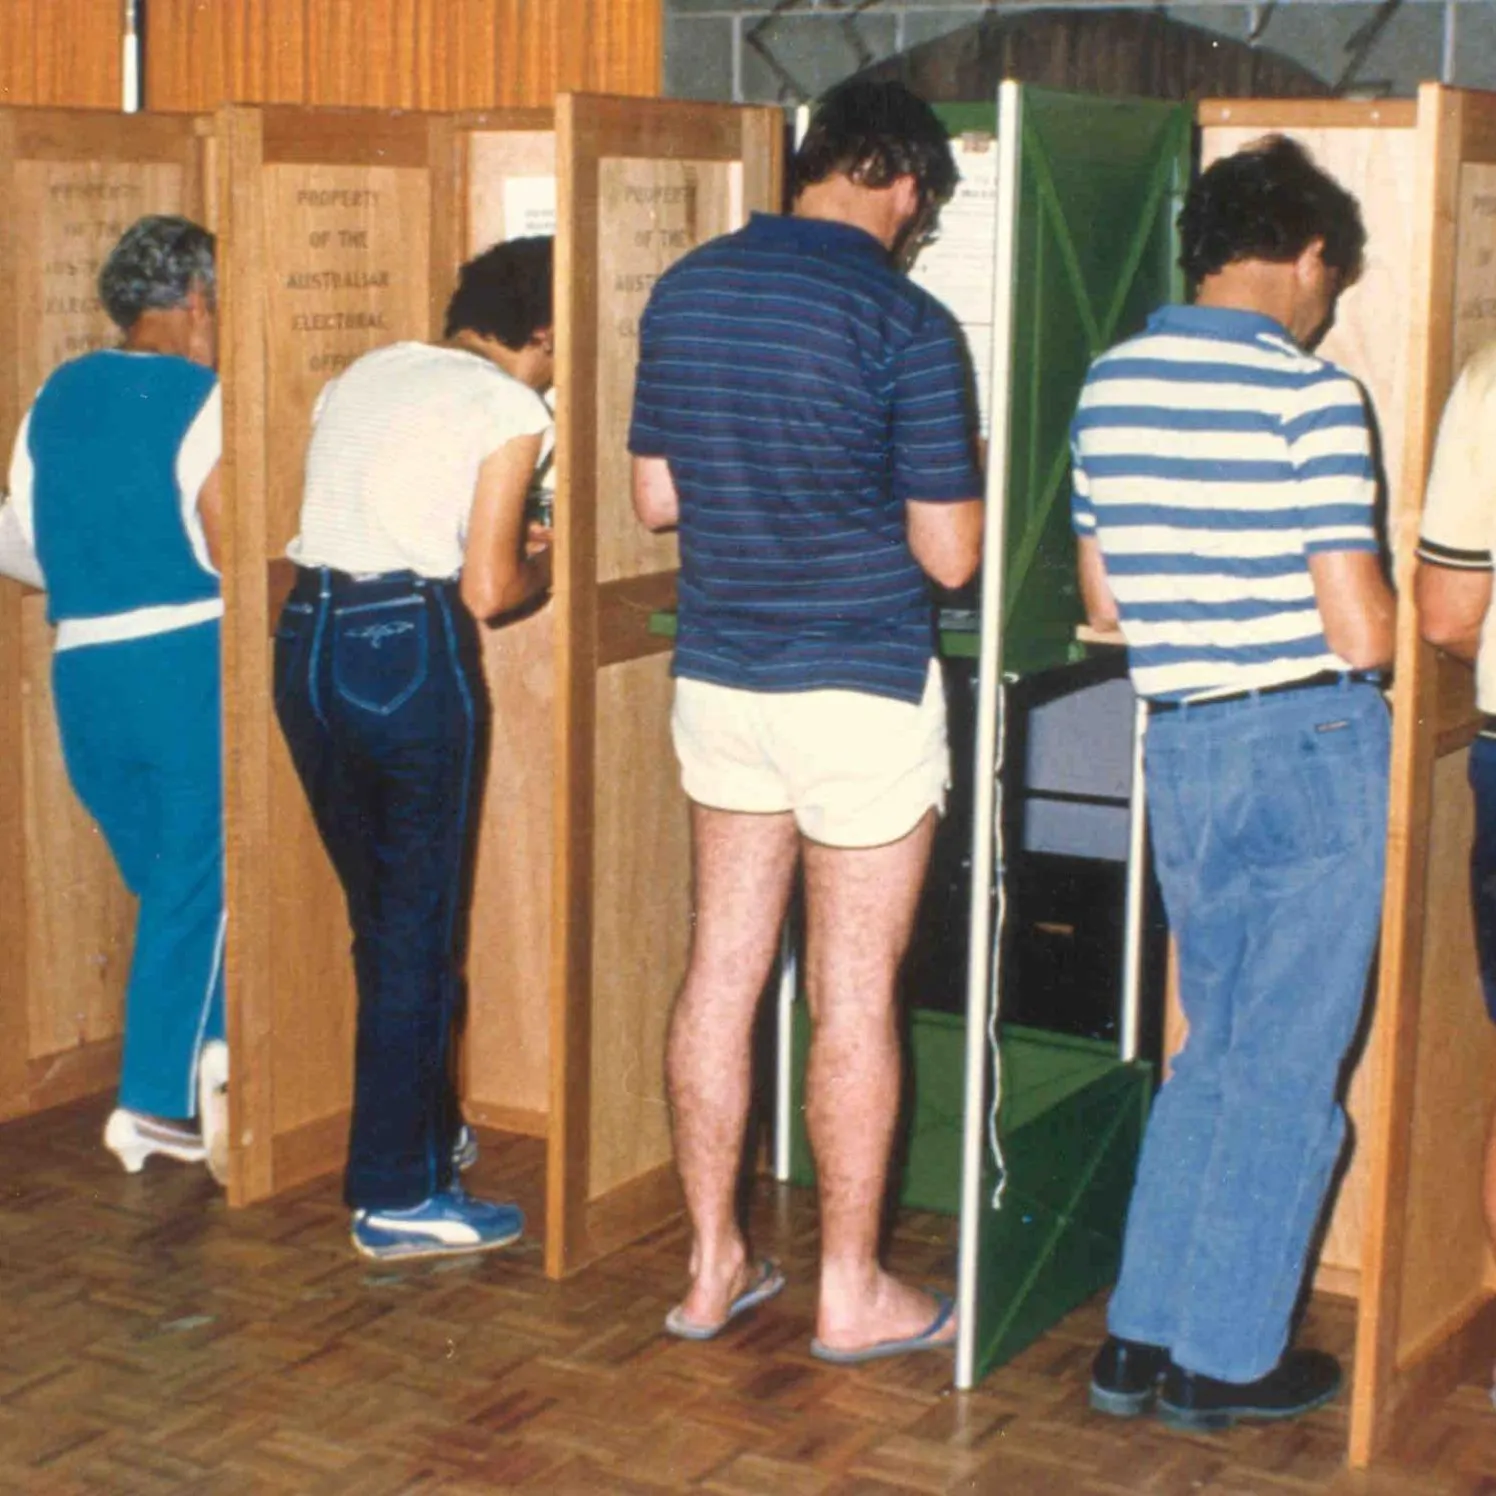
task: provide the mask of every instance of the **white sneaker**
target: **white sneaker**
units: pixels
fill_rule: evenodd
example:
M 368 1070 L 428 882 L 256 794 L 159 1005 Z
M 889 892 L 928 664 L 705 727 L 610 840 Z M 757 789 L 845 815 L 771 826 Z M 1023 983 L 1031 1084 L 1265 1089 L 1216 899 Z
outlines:
M 123 1108 L 115 1108 L 107 1121 L 103 1137 L 104 1145 L 117 1156 L 127 1172 L 132 1174 L 140 1172 L 146 1159 L 153 1154 L 161 1154 L 183 1162 L 196 1163 L 205 1161 L 206 1153 L 202 1140 L 196 1132 L 172 1123 L 145 1116 Z
M 198 1113 L 207 1166 L 215 1181 L 224 1186 L 228 1183 L 230 1142 L 228 1108 L 229 1053 L 225 1041 L 216 1039 L 205 1043 L 199 1061 L 197 1082 L 198 1092 Z

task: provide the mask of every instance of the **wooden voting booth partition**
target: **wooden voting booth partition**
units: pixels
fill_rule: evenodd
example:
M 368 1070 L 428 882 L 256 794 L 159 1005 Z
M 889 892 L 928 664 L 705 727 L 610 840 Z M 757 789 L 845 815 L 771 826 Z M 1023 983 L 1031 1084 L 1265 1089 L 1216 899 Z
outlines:
M 1269 132 L 1288 134 L 1303 144 L 1318 163 L 1359 198 L 1368 236 L 1366 263 L 1361 279 L 1340 298 L 1333 327 L 1317 350 L 1351 372 L 1367 390 L 1374 413 L 1389 497 L 1403 491 L 1409 396 L 1408 344 L 1414 315 L 1407 289 L 1414 258 L 1414 174 L 1417 106 L 1410 101 L 1340 102 L 1263 100 L 1205 102 L 1198 107 L 1202 169 Z M 1321 1242 L 1314 1281 L 1319 1290 L 1355 1297 L 1360 1290 L 1371 1168 L 1367 1138 L 1373 1066 L 1365 1060 L 1365 1044 L 1345 1094 L 1354 1145 Z M 1171 1050 L 1182 1040 L 1182 1030 L 1173 1024 Z
M 627 438 L 640 316 L 655 278 L 690 247 L 738 226 L 751 210 L 779 210 L 783 121 L 777 110 L 562 95 L 558 108 L 557 353 L 561 376 L 557 437 L 556 686 L 551 1040 L 553 1046 L 547 1182 L 547 1270 L 557 1276 L 646 1231 L 679 1209 L 663 1084 L 664 1035 L 669 1004 L 684 968 L 689 926 L 689 843 L 686 808 L 669 740 L 669 660 L 647 628 L 651 612 L 673 596 L 675 537 L 649 535 L 633 518 Z
M 1370 1176 L 1351 1427 L 1351 1462 L 1362 1464 L 1395 1440 L 1464 1373 L 1487 1375 L 1496 1345 L 1496 1274 L 1481 1212 L 1482 1157 L 1496 1083 L 1496 1040 L 1483 1008 L 1469 905 L 1469 853 L 1474 824 L 1466 761 L 1476 724 L 1470 671 L 1420 644 L 1411 597 L 1413 562 L 1424 484 L 1442 407 L 1456 373 L 1475 348 L 1496 336 L 1496 96 L 1425 85 L 1419 93 L 1411 193 L 1414 251 L 1408 281 L 1407 393 L 1402 471 L 1392 519 L 1401 599 L 1397 644 L 1388 875 L 1372 1066 L 1372 1107 L 1364 1139 Z
M 476 1122 L 547 1140 L 546 1271 L 559 1277 L 665 1220 L 678 1209 L 661 1073 L 665 1016 L 685 961 L 689 887 L 687 821 L 668 739 L 668 661 L 646 629 L 649 612 L 673 591 L 674 539 L 647 536 L 632 518 L 626 436 L 640 312 L 655 277 L 686 249 L 779 202 L 779 115 L 771 110 L 562 95 L 555 112 L 444 117 L 232 108 L 218 114 L 226 445 L 225 685 L 229 902 L 228 1009 L 235 1070 L 231 1200 L 265 1198 L 340 1164 L 346 1139 L 354 1000 L 344 905 L 272 717 L 269 567 L 295 531 L 310 410 L 319 386 L 365 349 L 397 339 L 435 336 L 458 261 L 496 239 L 545 226 L 546 178 L 555 177 L 558 368 L 556 577 L 553 601 L 534 615 L 488 634 L 484 662 L 495 711 L 473 904 L 462 1078 L 465 1105 Z
M 272 639 L 278 600 L 272 597 L 268 571 L 296 532 L 312 403 L 326 381 L 362 353 L 383 343 L 438 335 L 441 297 L 457 258 L 452 124 L 441 117 L 230 106 L 216 115 L 219 214 L 220 367 L 224 396 L 224 688 L 226 869 L 230 935 L 226 955 L 227 1028 L 233 1067 L 230 1201 L 259 1200 L 337 1166 L 346 1145 L 355 1003 L 346 909 L 273 715 Z
M 0 1119 L 24 1115 L 112 1087 L 117 1079 L 124 993 L 131 954 L 135 908 L 95 824 L 72 794 L 62 758 L 51 694 L 51 633 L 42 594 L 0 577 L 0 1026 Z M 9 109 L 0 111 L 0 450 L 7 465 L 21 415 L 46 376 L 62 361 L 117 342 L 117 332 L 97 298 L 96 277 L 102 259 L 128 224 L 148 211 L 204 217 L 205 122 L 189 116 L 128 118 L 104 111 Z
M 1425 478 L 1442 405 L 1455 373 L 1474 348 L 1496 334 L 1496 97 L 1426 85 L 1415 103 L 1220 101 L 1200 106 L 1205 162 L 1273 130 L 1296 138 L 1360 200 L 1369 233 L 1367 273 L 1344 297 L 1322 351 L 1361 379 L 1373 401 L 1385 471 L 1400 605 L 1394 682 L 1392 786 L 1383 935 L 1371 1022 L 1346 1094 L 1355 1146 L 1324 1236 L 1316 1284 L 1359 1299 L 1350 1435 L 1351 1462 L 1364 1465 L 1465 1371 L 1486 1371 L 1496 1342 L 1496 1275 L 1480 1214 L 1482 1160 L 1496 1077 L 1496 1043 L 1481 1002 L 1469 908 L 1468 860 L 1473 821 L 1465 767 L 1475 722 L 1470 671 L 1420 645 L 1411 597 L 1414 557 Z

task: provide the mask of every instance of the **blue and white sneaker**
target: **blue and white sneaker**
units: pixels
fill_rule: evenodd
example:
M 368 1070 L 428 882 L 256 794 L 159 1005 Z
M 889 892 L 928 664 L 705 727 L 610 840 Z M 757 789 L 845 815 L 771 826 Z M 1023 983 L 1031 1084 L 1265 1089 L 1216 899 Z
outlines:
M 360 1254 L 379 1260 L 402 1260 L 482 1252 L 504 1247 L 522 1237 L 525 1218 L 517 1206 L 475 1200 L 455 1186 L 413 1207 L 400 1210 L 364 1209 L 353 1211 L 350 1236 Z
M 452 1149 L 452 1164 L 454 1171 L 465 1172 L 473 1167 L 479 1156 L 479 1144 L 477 1136 L 473 1128 L 465 1122 L 458 1127 Z

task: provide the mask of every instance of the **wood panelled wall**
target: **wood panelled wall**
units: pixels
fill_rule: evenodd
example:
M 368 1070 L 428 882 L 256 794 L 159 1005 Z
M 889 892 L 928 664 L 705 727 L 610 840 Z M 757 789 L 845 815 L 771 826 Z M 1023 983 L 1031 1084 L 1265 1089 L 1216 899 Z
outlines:
M 144 51 L 144 106 L 153 110 L 207 111 L 226 101 L 441 110 L 482 109 L 505 106 L 548 106 L 561 90 L 656 96 L 661 88 L 662 0 L 149 0 Z M 121 99 L 121 0 L 0 0 L 0 104 L 117 108 Z
M 99 107 L 118 107 L 121 98 L 122 6 L 118 0 L 0 0 L 0 105 Z
M 144 93 L 148 109 L 204 110 L 226 101 L 447 110 L 549 105 L 561 89 L 655 96 L 659 91 L 662 45 L 662 0 L 150 0 Z

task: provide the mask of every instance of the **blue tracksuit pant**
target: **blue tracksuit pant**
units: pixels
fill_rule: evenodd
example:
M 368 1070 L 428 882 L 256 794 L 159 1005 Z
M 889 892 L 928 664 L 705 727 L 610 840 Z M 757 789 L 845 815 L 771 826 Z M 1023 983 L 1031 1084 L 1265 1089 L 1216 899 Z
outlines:
M 139 639 L 64 650 L 53 657 L 53 683 L 64 757 L 74 789 L 102 830 L 127 885 L 140 901 L 127 998 L 119 1105 L 165 1118 L 190 1119 L 196 1112 L 195 1075 L 204 1040 L 224 1036 L 223 976 L 224 916 L 219 624 L 213 621 Z

